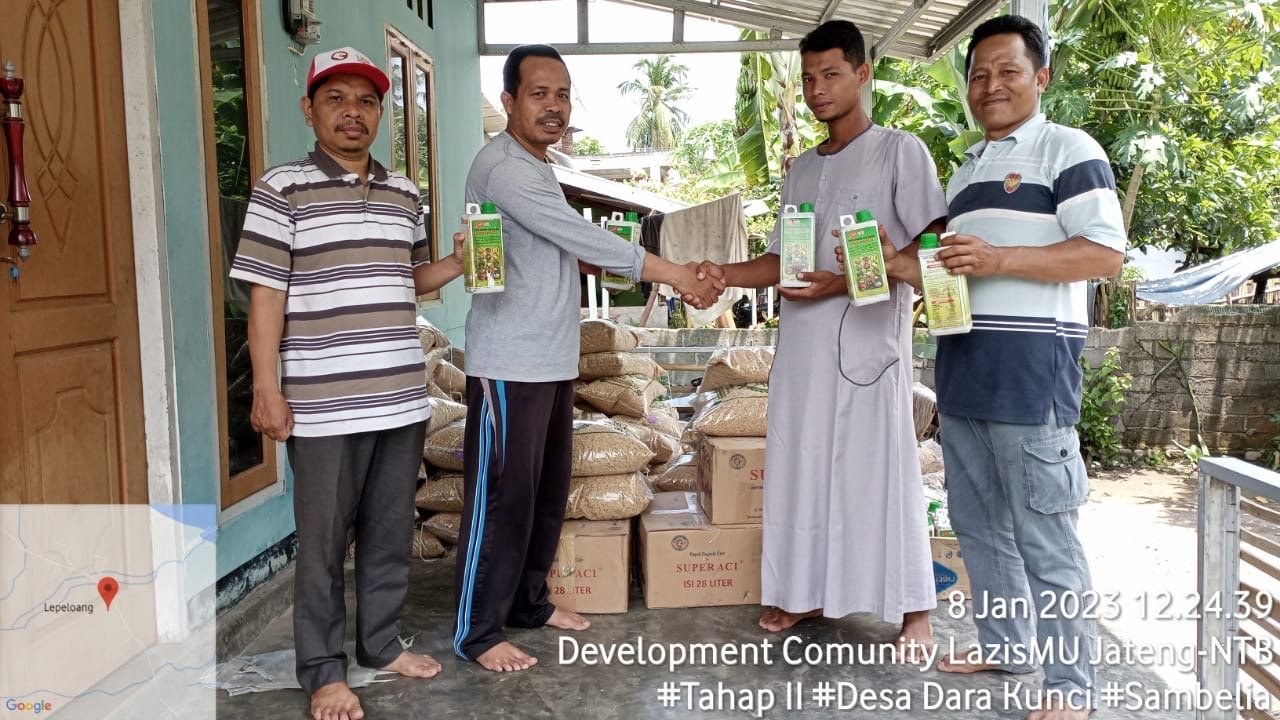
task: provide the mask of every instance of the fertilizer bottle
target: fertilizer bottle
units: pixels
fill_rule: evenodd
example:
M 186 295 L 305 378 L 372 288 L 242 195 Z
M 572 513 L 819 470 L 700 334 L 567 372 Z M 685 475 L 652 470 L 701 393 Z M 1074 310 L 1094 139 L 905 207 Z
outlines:
M 928 323 L 929 333 L 934 336 L 968 333 L 972 328 L 972 322 L 966 277 L 962 275 L 950 275 L 937 255 L 940 250 L 938 236 L 932 233 L 926 233 L 921 236 L 918 256 L 921 270 L 921 282 Z
M 856 218 L 846 215 L 841 217 L 841 235 L 846 265 L 846 279 L 850 301 L 855 306 L 867 305 L 889 299 L 890 293 L 877 224 L 870 211 L 865 209 L 857 212 Z
M 640 241 L 641 228 L 637 212 L 628 212 L 624 215 L 620 212 L 614 212 L 611 218 L 606 221 L 605 229 L 634 244 Z M 601 287 L 624 291 L 631 291 L 634 287 L 633 279 L 606 272 L 601 276 Z
M 466 207 L 465 223 L 467 230 L 464 246 L 464 280 L 466 293 L 495 293 L 504 291 L 505 271 L 504 241 L 501 218 L 494 203 L 487 202 L 480 205 L 468 203 Z
M 797 274 L 813 272 L 815 268 L 815 215 L 811 203 L 801 203 L 798 212 L 795 205 L 786 205 L 779 219 L 780 287 L 801 288 L 811 286 L 811 281 L 797 279 Z

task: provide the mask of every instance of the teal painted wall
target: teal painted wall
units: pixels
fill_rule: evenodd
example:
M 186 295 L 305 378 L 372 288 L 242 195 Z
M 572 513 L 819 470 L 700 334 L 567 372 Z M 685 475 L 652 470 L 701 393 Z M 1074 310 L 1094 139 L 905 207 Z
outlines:
M 204 167 L 202 154 L 194 151 L 203 133 L 197 62 L 194 46 L 195 29 L 192 3 L 164 2 L 154 3 L 153 16 L 163 189 L 163 200 L 171 321 L 176 369 L 176 414 L 183 503 L 216 504 L 219 479 L 218 443 L 213 350 L 208 214 L 203 185 Z
M 190 2 L 156 2 L 153 13 L 164 189 L 164 210 L 177 373 L 176 390 L 183 502 L 216 503 L 219 475 L 210 282 L 206 201 L 200 181 L 203 175 L 203 154 L 191 151 L 202 131 L 198 68 L 194 51 L 194 10 Z M 379 62 L 386 59 L 385 30 L 389 24 L 435 60 L 437 152 L 441 207 L 432 211 L 451 220 L 462 215 L 464 182 L 471 160 L 482 144 L 480 84 L 474 0 L 435 0 L 434 30 L 401 0 L 318 0 L 322 40 L 298 55 L 282 26 L 279 0 L 262 0 L 260 28 L 263 57 L 265 140 L 268 167 L 295 160 L 310 151 L 314 138 L 298 108 L 310 60 L 318 51 L 351 44 Z M 292 476 L 286 477 L 286 492 L 230 520 L 219 530 L 217 573 L 220 579 L 292 533 Z M 459 280 L 443 289 L 443 303 L 421 312 L 461 346 L 469 300 Z M 381 162 L 389 162 L 388 126 L 384 119 L 373 152 Z M 449 235 L 454 223 L 443 223 Z

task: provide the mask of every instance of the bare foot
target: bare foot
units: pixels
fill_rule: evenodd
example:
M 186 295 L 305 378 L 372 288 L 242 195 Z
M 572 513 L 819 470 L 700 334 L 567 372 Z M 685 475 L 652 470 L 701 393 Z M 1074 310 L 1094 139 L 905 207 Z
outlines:
M 1026 716 L 1026 720 L 1087 720 L 1093 711 L 1088 709 L 1066 708 L 1059 699 L 1047 702 L 1044 709 L 1033 711 Z
M 763 613 L 758 624 L 768 632 L 778 632 L 791 627 L 802 620 L 822 616 L 821 608 L 802 613 L 790 613 L 777 608 L 770 608 Z
M 537 658 L 530 656 L 508 641 L 503 641 L 481 654 L 476 660 L 480 664 L 487 669 L 496 672 L 513 672 L 526 670 L 537 664 Z
M 903 626 L 897 641 L 896 654 L 898 662 L 916 664 L 926 661 L 934 647 L 934 637 L 928 611 L 905 613 Z
M 982 657 L 980 651 L 975 647 L 967 653 L 963 652 L 958 656 L 945 656 L 938 662 L 937 669 L 942 672 L 957 674 L 968 674 L 991 671 L 997 671 L 1001 670 L 999 665 L 976 662 L 968 662 L 966 658 L 970 656 Z
M 403 676 L 417 678 L 432 678 L 441 672 L 442 668 L 439 662 L 427 655 L 413 653 L 405 650 L 390 664 L 383 669 L 396 672 Z
M 558 629 L 566 630 L 583 631 L 589 629 L 591 623 L 581 615 L 573 612 L 556 608 L 545 624 Z
M 310 708 L 313 720 L 362 720 L 364 714 L 358 698 L 350 689 L 345 682 L 336 682 L 321 687 L 311 695 Z

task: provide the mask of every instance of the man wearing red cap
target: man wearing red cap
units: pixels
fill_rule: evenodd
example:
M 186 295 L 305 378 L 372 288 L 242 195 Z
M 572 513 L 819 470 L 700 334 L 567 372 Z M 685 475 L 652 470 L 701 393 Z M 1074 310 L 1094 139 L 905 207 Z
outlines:
M 300 108 L 316 136 L 316 148 L 304 159 L 268 170 L 253 189 L 231 277 L 251 283 L 249 328 L 254 384 L 252 426 L 275 440 L 285 441 L 294 476 L 294 509 L 298 546 L 294 593 L 294 629 L 299 683 L 309 696 L 315 720 L 358 720 L 364 716 L 358 699 L 346 684 L 344 575 L 343 564 L 350 535 L 356 539 L 356 659 L 362 666 L 391 670 L 410 677 L 432 678 L 442 668 L 433 658 L 405 651 L 400 643 L 401 613 L 407 592 L 416 482 L 428 414 L 424 361 L 415 328 L 415 296 L 438 289 L 461 273 L 461 234 L 455 235 L 455 254 L 432 264 L 424 210 L 416 184 L 369 157 L 382 115 L 382 99 L 391 85 L 385 73 L 354 48 L 344 48 L 319 54 L 312 62 Z

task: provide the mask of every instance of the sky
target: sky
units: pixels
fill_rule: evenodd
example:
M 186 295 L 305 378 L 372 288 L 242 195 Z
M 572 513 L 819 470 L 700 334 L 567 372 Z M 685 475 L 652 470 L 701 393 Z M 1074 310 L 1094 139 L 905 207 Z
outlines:
M 633 66 L 640 58 L 657 56 L 619 55 L 565 56 L 574 88 L 572 126 L 583 129 L 576 137 L 588 135 L 600 140 L 607 152 L 626 152 L 625 131 L 640 107 L 637 96 L 624 96 L 616 87 L 622 82 L 639 76 Z M 491 43 L 570 43 L 576 41 L 576 2 L 572 0 L 498 3 L 486 5 L 487 41 Z M 693 93 L 677 106 L 689 113 L 692 125 L 732 117 L 740 57 L 735 53 L 692 53 L 676 56 L 676 60 L 689 68 L 687 81 Z M 590 37 L 593 42 L 659 41 L 671 39 L 670 13 L 598 0 L 590 3 Z M 738 39 L 739 30 L 731 25 L 687 17 L 684 37 L 690 41 Z M 501 107 L 503 57 L 481 57 L 482 92 L 495 107 Z

